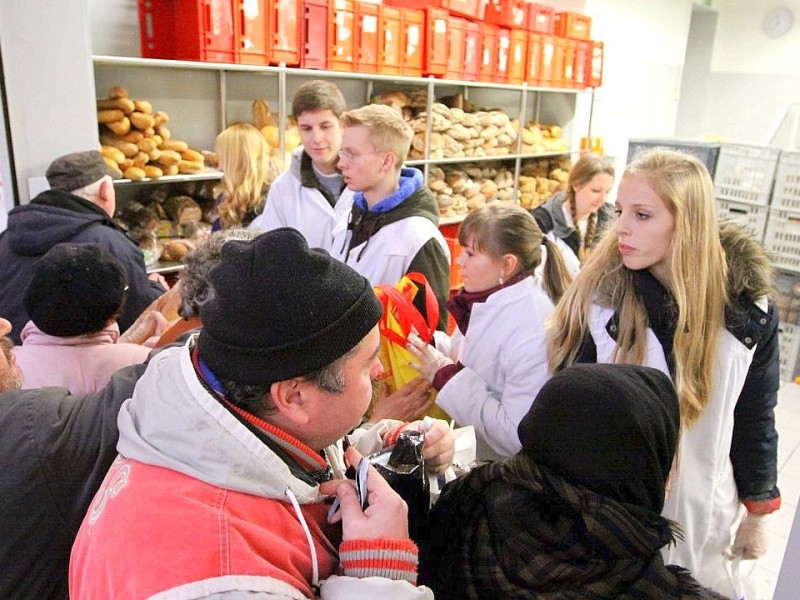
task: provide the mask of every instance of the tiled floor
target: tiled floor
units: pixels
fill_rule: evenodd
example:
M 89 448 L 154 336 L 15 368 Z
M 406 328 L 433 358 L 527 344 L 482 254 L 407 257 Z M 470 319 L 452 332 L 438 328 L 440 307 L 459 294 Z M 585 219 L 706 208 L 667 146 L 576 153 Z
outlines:
M 800 495 L 800 385 L 785 382 L 781 387 L 776 415 L 776 421 L 779 438 L 778 456 L 779 460 L 778 483 L 782 497 L 782 508 L 772 515 L 769 524 L 770 539 L 768 553 L 754 563 L 754 578 L 758 600 L 772 600 L 775 586 Z

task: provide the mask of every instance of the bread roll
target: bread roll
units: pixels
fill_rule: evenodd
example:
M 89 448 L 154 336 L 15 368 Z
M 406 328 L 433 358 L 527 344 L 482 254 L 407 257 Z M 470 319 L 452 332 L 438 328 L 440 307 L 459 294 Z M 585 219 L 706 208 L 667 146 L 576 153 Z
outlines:
M 133 180 L 140 180 L 145 179 L 146 175 L 144 169 L 134 166 L 125 169 L 123 173 L 124 177 Z
M 131 130 L 131 125 L 130 121 L 128 117 L 123 117 L 121 120 L 110 123 L 106 123 L 105 126 L 113 133 L 118 136 L 123 136 L 127 134 Z
M 118 98 L 114 99 L 101 99 L 96 102 L 98 110 L 104 110 L 113 109 L 122 110 L 126 115 L 132 113 L 135 106 L 133 101 L 128 98 Z
M 109 109 L 105 110 L 97 110 L 97 122 L 101 124 L 105 124 L 110 123 L 121 120 L 125 118 L 125 114 L 122 110 L 116 109 Z
M 134 105 L 135 110 L 147 114 L 152 114 L 152 106 L 150 102 L 145 100 L 135 100 Z
M 143 131 L 154 127 L 154 120 L 152 116 L 143 112 L 139 111 L 135 111 L 130 114 L 130 118 L 132 125 L 138 129 Z
M 110 89 L 108 96 L 111 99 L 125 98 L 129 98 L 129 94 L 126 88 L 122 86 L 115 86 Z

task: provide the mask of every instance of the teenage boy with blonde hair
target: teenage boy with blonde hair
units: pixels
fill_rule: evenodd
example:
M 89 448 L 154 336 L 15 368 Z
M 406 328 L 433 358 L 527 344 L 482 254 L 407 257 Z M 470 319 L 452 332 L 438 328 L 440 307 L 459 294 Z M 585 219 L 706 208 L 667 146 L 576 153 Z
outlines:
M 333 253 L 376 285 L 396 282 L 409 271 L 421 272 L 426 276 L 440 304 L 439 328 L 445 329 L 447 316 L 444 306 L 449 294 L 449 275 L 450 255 L 447 243 L 438 228 L 438 209 L 435 199 L 423 184 L 422 173 L 417 169 L 403 167 L 415 132 L 394 108 L 376 104 L 345 112 L 341 118 L 343 130 L 339 164 L 346 186 L 356 192 L 348 223 L 340 222 L 334 231 Z
M 270 187 L 263 212 L 252 221 L 249 228 L 270 230 L 282 227 L 291 227 L 299 231 L 304 236 L 311 247 L 319 247 L 330 250 L 333 228 L 338 221 L 345 221 L 352 205 L 353 193 L 345 187 L 341 172 L 337 169 L 338 155 L 342 139 L 342 131 L 339 118 L 346 108 L 343 94 L 333 83 L 320 80 L 312 80 L 301 85 L 294 94 L 292 102 L 292 114 L 297 124 L 302 145 L 293 152 L 289 169 L 277 177 Z

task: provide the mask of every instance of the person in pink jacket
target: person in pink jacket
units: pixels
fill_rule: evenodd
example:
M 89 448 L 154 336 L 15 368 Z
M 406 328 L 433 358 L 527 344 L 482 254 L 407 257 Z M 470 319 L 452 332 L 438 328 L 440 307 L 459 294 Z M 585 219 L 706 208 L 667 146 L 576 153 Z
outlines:
M 31 389 L 49 386 L 64 386 L 73 394 L 91 393 L 103 389 L 117 369 L 145 361 L 150 349 L 142 345 L 119 342 L 120 332 L 116 319 L 122 309 L 127 288 L 125 271 L 120 263 L 110 252 L 95 244 L 57 244 L 35 264 L 31 281 L 24 292 L 23 303 L 31 319 L 24 327 L 21 336 L 22 345 L 14 348 L 15 359 L 24 376 L 24 389 Z

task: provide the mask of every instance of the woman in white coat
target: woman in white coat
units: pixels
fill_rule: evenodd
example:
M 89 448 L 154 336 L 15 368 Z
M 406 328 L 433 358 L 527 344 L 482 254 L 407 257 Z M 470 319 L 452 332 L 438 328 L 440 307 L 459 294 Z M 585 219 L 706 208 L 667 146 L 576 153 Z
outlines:
M 779 379 L 778 313 L 769 295 L 773 285 L 770 260 L 754 236 L 732 223 L 718 224 L 713 183 L 705 166 L 692 155 L 655 149 L 638 156 L 623 173 L 616 200 L 617 221 L 598 244 L 557 307 L 547 341 L 552 370 L 580 362 L 616 362 L 656 367 L 672 377 L 680 402 L 682 431 L 676 468 L 662 515 L 681 525 L 683 538 L 667 551 L 667 562 L 689 569 L 700 583 L 734 599 L 749 598 L 738 559 L 753 559 L 765 553 L 767 516 L 781 506 L 777 485 L 777 435 L 774 418 Z
M 419 360 L 412 364 L 438 391 L 437 404 L 460 425 L 474 425 L 477 436 L 477 458 L 486 460 L 512 456 L 521 450 L 517 429 L 520 421 L 530 408 L 537 393 L 549 376 L 545 346 L 545 321 L 570 282 L 570 277 L 561 255 L 543 234 L 530 213 L 517 206 L 500 203 L 492 203 L 469 214 L 459 228 L 459 240 L 463 250 L 457 261 L 462 269 L 464 288 L 447 302 L 447 307 L 458 326 L 451 339 L 437 331 L 435 348 L 412 336 L 408 348 Z M 544 260 L 545 265 L 543 275 L 533 273 Z

